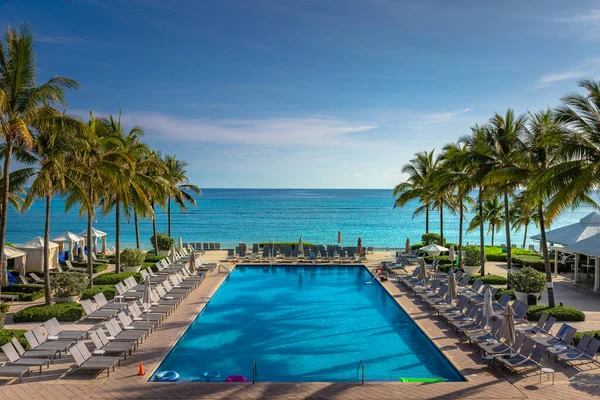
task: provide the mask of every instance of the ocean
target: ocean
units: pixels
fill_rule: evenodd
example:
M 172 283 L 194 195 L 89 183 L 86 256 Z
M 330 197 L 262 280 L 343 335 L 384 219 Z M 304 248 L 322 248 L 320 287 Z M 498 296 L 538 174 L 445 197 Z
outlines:
M 224 247 L 230 247 L 242 242 L 297 241 L 301 236 L 304 242 L 319 244 L 336 244 L 338 229 L 342 232 L 343 245 L 356 246 L 358 236 L 362 238 L 364 246 L 383 247 L 403 247 L 408 236 L 413 244 L 419 241 L 425 230 L 425 215 L 412 216 L 416 203 L 393 209 L 394 199 L 391 190 L 349 189 L 203 189 L 203 194 L 197 198 L 197 207 L 181 212 L 174 204 L 172 210 L 172 236 L 176 239 L 181 236 L 184 242 L 219 242 Z M 44 201 L 37 201 L 23 216 L 11 209 L 7 229 L 7 242 L 14 244 L 23 243 L 37 236 L 42 236 L 44 227 Z M 86 217 L 80 218 L 77 209 L 65 213 L 63 199 L 55 196 L 51 205 L 51 237 L 67 230 L 78 233 L 86 229 Z M 108 233 L 108 245 L 114 245 L 115 231 L 114 212 L 106 215 L 99 214 L 93 226 Z M 458 242 L 458 216 L 445 211 L 444 216 L 444 236 L 451 242 Z M 563 226 L 575 222 L 593 210 L 587 207 L 582 207 L 566 213 L 555 220 L 551 228 Z M 135 246 L 135 234 L 133 221 L 121 220 L 121 238 L 122 248 Z M 139 225 L 142 248 L 151 248 L 152 224 L 150 220 L 142 220 Z M 167 232 L 167 213 L 159 209 L 156 215 L 158 232 Z M 430 212 L 430 232 L 439 232 L 439 217 L 437 212 Z M 479 243 L 479 235 L 478 230 L 464 233 L 464 242 Z M 513 242 L 520 246 L 523 240 L 523 232 L 513 232 Z M 504 227 L 496 235 L 495 245 L 504 244 Z M 529 229 L 529 236 L 536 234 L 538 229 L 533 224 Z M 491 235 L 488 231 L 485 244 L 490 244 Z M 470 220 L 473 214 L 469 213 L 466 217 Z

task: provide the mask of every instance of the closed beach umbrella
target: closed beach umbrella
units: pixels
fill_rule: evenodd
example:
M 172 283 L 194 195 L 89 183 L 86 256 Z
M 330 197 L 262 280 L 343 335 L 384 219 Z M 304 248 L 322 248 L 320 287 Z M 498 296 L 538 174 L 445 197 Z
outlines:
M 455 250 L 453 245 L 451 245 L 449 249 L 449 259 L 451 263 L 451 265 L 454 265 L 456 257 L 455 254 Z
M 298 244 L 298 254 L 304 254 L 303 244 L 302 237 L 300 237 Z
M 505 343 L 511 346 L 514 344 L 515 340 L 514 312 L 510 304 L 505 307 L 504 313 L 504 319 L 503 319 L 500 333 L 500 337 L 505 339 Z
M 452 270 L 449 272 L 448 287 L 448 291 L 447 298 L 449 303 L 452 304 L 452 303 L 458 296 L 458 291 L 456 279 L 454 272 Z
M 419 258 L 419 267 L 418 280 L 422 281 L 426 281 L 428 277 L 428 272 L 423 258 Z
M 151 307 L 152 300 L 151 299 L 151 286 L 150 279 L 151 278 L 147 277 L 144 282 L 144 289 L 142 299 L 142 303 L 147 313 L 148 321 L 149 319 L 149 312 L 148 312 Z
M 338 230 L 337 243 L 340 244 L 342 243 L 342 235 L 341 230 Z
M 190 266 L 189 266 L 191 274 L 195 274 L 196 270 L 196 259 L 194 250 L 191 250 L 190 257 Z
M 360 259 L 361 256 L 362 257 L 363 248 L 362 244 L 362 240 L 359 236 L 357 244 L 357 253 Z
M 178 249 L 180 252 L 183 248 L 183 243 L 182 238 L 180 235 L 178 242 Z
M 406 239 L 405 248 L 405 253 L 410 253 L 411 251 L 410 243 L 410 239 L 408 238 Z
M 176 253 L 174 242 L 171 247 L 170 254 L 170 260 L 173 264 L 175 261 L 175 251 Z
M 487 319 L 487 325 L 489 325 L 492 318 L 494 314 L 494 312 L 492 304 L 492 293 L 490 288 L 488 287 L 485 292 L 484 296 L 483 313 L 484 315 Z

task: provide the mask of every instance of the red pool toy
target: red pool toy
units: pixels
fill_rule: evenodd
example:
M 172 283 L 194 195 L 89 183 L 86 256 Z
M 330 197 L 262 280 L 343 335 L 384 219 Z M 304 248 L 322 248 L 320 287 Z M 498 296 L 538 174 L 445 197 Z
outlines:
M 226 382 L 246 382 L 248 381 L 246 377 L 238 375 L 231 375 L 233 376 L 228 376 L 225 381 Z

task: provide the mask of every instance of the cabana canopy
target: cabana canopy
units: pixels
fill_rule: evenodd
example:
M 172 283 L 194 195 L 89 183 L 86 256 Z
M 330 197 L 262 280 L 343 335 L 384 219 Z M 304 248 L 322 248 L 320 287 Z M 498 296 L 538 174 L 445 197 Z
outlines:
M 573 253 L 577 254 L 581 254 L 595 257 L 594 268 L 595 271 L 594 276 L 594 290 L 598 290 L 600 287 L 600 234 L 598 234 L 569 245 L 565 246 L 564 251 Z M 577 280 L 576 275 L 574 280 Z
M 600 215 L 596 212 L 592 212 L 576 223 L 562 227 L 546 232 L 546 238 L 547 242 L 556 243 L 566 246 L 577 242 L 600 233 Z M 541 234 L 530 237 L 534 240 L 541 240 Z
M 91 234 L 92 232 L 93 245 L 93 249 L 94 253 L 97 253 L 97 239 L 101 237 L 102 243 L 102 253 L 105 254 L 106 252 L 106 240 L 107 234 L 104 232 L 92 227 Z M 87 238 L 87 229 L 77 234 L 80 236 Z
M 26 253 L 13 247 L 9 246 L 5 246 L 4 250 L 4 254 L 6 258 L 6 259 L 10 259 L 22 257 L 26 256 Z
M 68 247 L 69 253 L 69 260 L 74 262 L 74 251 L 77 247 L 76 248 L 77 244 L 85 242 L 85 237 L 75 234 L 69 231 L 66 231 L 53 238 L 52 241 L 59 244 L 59 252 L 64 252 L 64 243 L 69 243 Z
M 21 262 L 25 258 L 17 259 L 15 261 L 15 269 L 22 273 L 29 272 L 34 272 L 43 273 L 43 267 L 44 241 L 43 237 L 37 237 L 26 243 L 14 246 L 18 249 L 25 253 L 27 263 Z M 51 241 L 50 240 L 49 245 L 50 268 L 55 268 L 58 261 L 58 249 L 59 245 Z

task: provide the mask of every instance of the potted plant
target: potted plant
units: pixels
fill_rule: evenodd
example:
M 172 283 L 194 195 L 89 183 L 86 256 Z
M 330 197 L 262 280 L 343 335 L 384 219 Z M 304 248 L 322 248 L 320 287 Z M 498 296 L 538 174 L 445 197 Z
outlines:
M 167 256 L 171 248 L 175 243 L 175 239 L 171 238 L 167 234 L 158 232 L 156 236 L 156 241 L 153 235 L 150 240 L 152 245 L 155 250 L 155 253 L 159 256 Z M 156 248 L 158 245 L 158 249 Z
M 463 265 L 462 267 L 465 272 L 466 273 L 471 276 L 474 276 L 479 273 L 481 269 L 480 248 L 479 246 L 472 245 L 468 245 L 463 247 Z
M 78 301 L 80 297 L 86 289 L 88 285 L 88 278 L 86 274 L 74 272 L 63 272 L 52 276 L 50 283 L 54 303 L 65 303 Z
M 146 255 L 143 251 L 137 249 L 131 248 L 127 248 L 121 252 L 120 260 L 121 262 L 121 268 L 123 272 L 139 272 L 145 259 Z
M 515 295 L 517 299 L 527 304 L 528 295 L 535 295 L 536 299 L 540 297 L 546 287 L 546 280 L 544 274 L 530 267 L 524 267 L 519 272 L 508 276 L 508 282 L 511 288 L 514 289 Z

